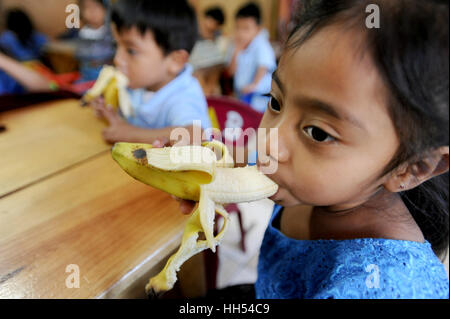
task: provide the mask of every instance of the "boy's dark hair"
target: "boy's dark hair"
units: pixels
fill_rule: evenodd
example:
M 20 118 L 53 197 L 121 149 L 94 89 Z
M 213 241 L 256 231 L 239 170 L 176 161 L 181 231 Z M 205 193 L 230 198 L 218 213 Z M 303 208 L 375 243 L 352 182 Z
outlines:
M 214 7 L 205 11 L 205 15 L 206 17 L 210 17 L 213 19 L 221 26 L 225 23 L 225 17 L 223 12 L 221 8 L 219 7 Z
M 195 13 L 190 5 L 184 0 L 159 1 L 139 0 L 118 0 L 112 7 L 111 21 L 117 28 L 118 32 L 135 27 L 143 34 L 150 30 L 153 34 L 156 42 L 166 55 L 174 51 L 179 50 L 185 50 L 190 53 L 194 47 L 197 37 L 197 22 Z
M 245 5 L 238 10 L 235 17 L 236 19 L 243 18 L 254 18 L 259 26 L 261 23 L 261 13 L 260 9 L 258 5 L 254 3 L 250 3 L 246 5 Z
M 299 23 L 290 36 L 287 43 L 287 49 L 298 47 L 321 28 L 339 22 L 352 28 L 359 27 L 365 38 L 365 44 L 389 91 L 389 104 L 390 112 L 400 140 L 400 146 L 396 154 L 382 175 L 386 174 L 405 162 L 413 163 L 428 151 L 449 144 L 449 10 L 447 1 L 398 0 L 313 0 L 306 1 L 305 9 L 299 17 Z M 448 247 L 449 239 L 449 174 L 447 173 L 430 180 L 411 190 L 401 193 L 402 198 L 420 228 L 426 240 L 430 242 L 435 253 L 442 256 Z M 367 28 L 365 23 L 368 15 L 365 8 L 370 4 L 377 4 L 380 9 L 380 28 Z
M 34 31 L 34 27 L 32 22 L 27 13 L 20 9 L 12 9 L 6 12 L 6 28 L 11 31 L 16 35 L 20 42 L 24 46 L 30 46 L 32 37 Z

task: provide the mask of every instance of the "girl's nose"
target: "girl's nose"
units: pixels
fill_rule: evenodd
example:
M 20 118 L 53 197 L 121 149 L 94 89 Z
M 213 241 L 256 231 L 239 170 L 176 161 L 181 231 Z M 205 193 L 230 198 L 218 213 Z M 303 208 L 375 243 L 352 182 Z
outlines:
M 284 129 L 280 128 L 278 130 L 278 153 L 277 151 L 278 157 L 277 159 L 279 163 L 288 162 L 290 158 L 290 154 L 288 146 L 288 136 L 284 133 L 286 133 Z
M 266 154 L 268 155 L 280 163 L 286 162 L 289 160 L 290 156 L 287 145 L 287 138 L 285 130 L 281 127 L 276 127 L 278 128 L 273 128 L 269 129 L 269 131 L 267 135 L 268 137 L 266 141 Z

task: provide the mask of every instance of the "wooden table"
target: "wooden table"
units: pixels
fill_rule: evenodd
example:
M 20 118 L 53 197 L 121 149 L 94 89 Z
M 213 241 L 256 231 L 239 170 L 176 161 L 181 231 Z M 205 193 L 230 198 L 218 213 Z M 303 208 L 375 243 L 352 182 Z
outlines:
M 82 109 L 77 101 L 69 100 L 13 111 L 0 115 L 0 119 L 8 128 L 8 132 L 0 134 L 0 230 L 0 298 L 103 298 L 144 297 L 144 287 L 149 277 L 159 271 L 170 254 L 178 247 L 187 217 L 180 214 L 177 203 L 166 194 L 133 180 L 111 159 L 110 146 L 102 141 L 100 133 L 104 125 L 94 117 L 90 109 Z

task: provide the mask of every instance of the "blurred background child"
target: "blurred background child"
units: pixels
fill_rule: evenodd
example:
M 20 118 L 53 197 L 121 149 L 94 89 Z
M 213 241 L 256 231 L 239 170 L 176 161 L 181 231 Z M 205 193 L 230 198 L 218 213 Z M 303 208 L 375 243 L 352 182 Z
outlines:
M 18 94 L 35 91 L 51 91 L 51 82 L 38 73 L 28 68 L 21 63 L 0 52 L 0 95 L 11 94 Z
M 202 25 L 200 29 L 201 35 L 203 39 L 211 40 L 215 40 L 222 35 L 222 27 L 225 22 L 225 16 L 222 9 L 219 7 L 212 7 L 214 8 L 207 9 L 204 14 L 204 17 Z
M 36 31 L 32 22 L 28 15 L 22 9 L 10 9 L 5 13 L 6 29 L 0 34 L 0 48 L 11 57 L 19 61 L 24 61 L 41 59 L 43 46 L 48 42 L 48 37 L 43 34 Z
M 76 55 L 80 63 L 81 81 L 88 81 L 95 80 L 98 76 L 101 69 L 104 64 L 111 64 L 113 59 L 115 50 L 112 35 L 110 31 L 110 27 L 107 20 L 107 11 L 108 1 L 102 0 L 80 0 L 81 10 L 81 15 L 85 25 L 80 30 L 78 35 L 79 39 L 78 48 Z
M 113 39 L 110 28 L 108 13 L 110 4 L 108 0 L 79 0 L 80 9 L 83 26 L 81 29 L 71 29 L 58 38 L 65 40 L 71 39 L 76 41 L 76 51 L 75 56 L 79 62 L 81 77 L 80 81 L 83 82 L 96 80 L 103 65 L 108 64 L 112 64 L 115 50 Z
M 276 67 L 276 59 L 274 51 L 269 41 L 269 36 L 267 31 L 261 27 L 261 15 L 259 7 L 255 3 L 251 3 L 244 6 L 236 12 L 235 25 L 235 41 L 233 54 L 228 69 L 228 73 L 234 77 L 234 90 L 237 97 L 243 101 L 250 104 L 256 110 L 263 113 L 267 107 L 268 97 L 263 95 L 270 93 L 271 83 L 271 76 Z
M 225 15 L 223 11 L 220 7 L 213 7 L 205 10 L 202 22 L 199 28 L 200 35 L 198 40 L 192 51 L 189 63 L 194 67 L 194 75 L 199 81 L 204 91 L 205 95 L 221 94 L 219 84 L 219 80 L 226 62 L 227 50 L 229 46 L 229 40 L 222 35 L 222 28 L 225 22 Z

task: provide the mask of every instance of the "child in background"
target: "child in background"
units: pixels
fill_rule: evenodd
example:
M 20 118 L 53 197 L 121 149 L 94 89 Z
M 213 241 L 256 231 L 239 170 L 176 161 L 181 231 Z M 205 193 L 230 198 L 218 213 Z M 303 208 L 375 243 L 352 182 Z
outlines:
M 77 44 L 76 57 L 80 64 L 80 69 L 81 77 L 80 82 L 92 81 L 97 79 L 100 71 L 105 64 L 112 64 L 115 51 L 113 40 L 108 21 L 108 6 L 109 0 L 79 0 L 82 20 L 85 25 L 76 33 L 70 33 L 70 37 L 75 37 Z M 67 38 L 67 36 L 62 35 L 62 39 Z
M 229 75 L 234 76 L 234 91 L 238 98 L 245 102 L 250 104 L 254 109 L 260 112 L 264 112 L 267 107 L 268 98 L 264 96 L 270 92 L 271 76 L 276 67 L 276 59 L 274 51 L 271 46 L 267 30 L 261 28 L 261 15 L 259 7 L 252 3 L 241 8 L 236 15 L 235 44 L 234 50 L 228 70 Z
M 221 28 L 225 21 L 225 17 L 223 11 L 218 6 L 205 10 L 203 22 L 200 28 L 201 36 L 195 45 L 192 51 L 189 62 L 194 67 L 194 75 L 199 81 L 204 91 L 205 95 L 220 95 L 219 81 L 223 68 L 226 63 L 227 54 L 227 50 L 229 46 L 229 41 L 226 37 L 222 36 Z
M 305 1 L 306 11 L 302 13 L 300 23 L 290 36 L 273 79 L 270 103 L 261 124 L 261 128 L 278 128 L 267 133 L 266 158 L 260 156 L 258 166 L 263 173 L 268 164 L 277 166 L 276 173 L 267 176 L 279 185 L 279 191 L 271 198 L 277 203 L 261 246 L 255 290 L 256 298 L 315 298 L 322 299 L 385 298 L 389 299 L 412 298 L 449 298 L 449 282 L 444 266 L 437 257 L 445 255 L 449 241 L 449 175 L 449 65 L 448 2 L 407 0 L 374 1 L 334 0 Z M 366 28 L 367 6 L 375 4 L 380 8 L 380 28 Z M 278 140 L 277 154 L 270 154 L 269 149 Z M 193 205 L 183 200 L 182 212 Z
M 3 54 L 0 49 L 0 95 L 13 94 L 21 94 L 26 92 L 39 91 L 51 91 L 52 89 L 50 81 L 45 78 L 38 73 L 28 68 L 21 63 Z
M 26 13 L 19 9 L 11 9 L 6 14 L 6 30 L 0 36 L 0 48 L 8 55 L 16 60 L 21 61 L 40 60 L 42 53 L 42 49 L 48 41 L 46 36 L 36 31 L 35 30 L 32 22 Z
M 204 18 L 201 30 L 201 36 L 206 40 L 210 40 L 214 41 L 222 35 L 221 29 L 225 21 L 225 17 L 223 12 L 221 8 L 217 7 L 213 7 L 205 11 Z
M 121 117 L 106 106 L 102 100 L 97 100 L 94 104 L 94 109 L 99 116 L 104 117 L 109 121 L 110 125 L 104 132 L 104 138 L 109 142 L 134 142 L 151 143 L 158 137 L 170 138 L 170 134 L 174 127 L 185 127 L 192 130 L 194 121 L 199 120 L 203 128 L 211 128 L 206 100 L 198 82 L 192 75 L 192 67 L 188 64 L 189 54 L 195 43 L 198 34 L 195 13 L 185 0 L 161 1 L 131 0 L 119 0 L 114 5 L 112 11 L 112 26 L 117 45 L 117 50 L 114 62 L 116 67 L 128 77 L 129 83 L 131 102 L 134 109 L 134 116 L 129 117 L 126 123 Z

